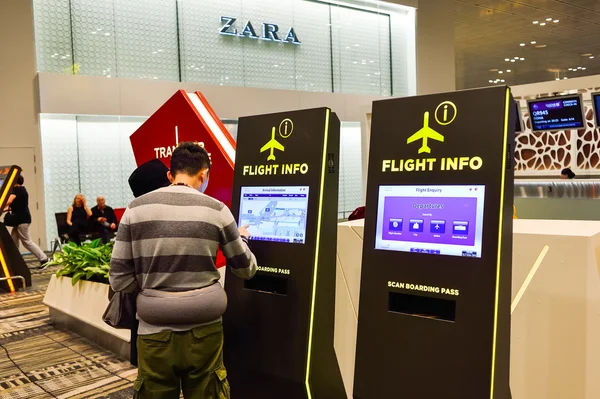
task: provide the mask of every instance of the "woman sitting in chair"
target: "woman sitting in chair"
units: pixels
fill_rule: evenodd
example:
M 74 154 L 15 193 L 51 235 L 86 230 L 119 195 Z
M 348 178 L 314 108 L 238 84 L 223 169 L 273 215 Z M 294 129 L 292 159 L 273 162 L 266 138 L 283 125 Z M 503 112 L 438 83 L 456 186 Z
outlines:
M 79 247 L 81 244 L 80 234 L 84 234 L 88 232 L 89 228 L 88 218 L 92 215 L 92 212 L 88 206 L 85 197 L 81 194 L 77 194 L 74 199 L 72 206 L 69 207 L 67 214 L 67 219 L 66 221 L 69 226 L 69 231 L 68 233 L 70 241 L 75 242 Z

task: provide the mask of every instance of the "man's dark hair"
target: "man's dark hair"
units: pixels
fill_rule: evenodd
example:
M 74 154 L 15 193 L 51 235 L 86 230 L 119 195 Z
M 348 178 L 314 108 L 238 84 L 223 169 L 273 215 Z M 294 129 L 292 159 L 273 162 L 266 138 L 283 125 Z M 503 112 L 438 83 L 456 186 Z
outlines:
M 206 150 L 198 144 L 190 142 L 183 142 L 174 150 L 171 158 L 170 169 L 172 176 L 182 173 L 192 176 L 196 175 L 204 168 L 210 168 L 210 159 Z
M 17 176 L 17 177 L 15 181 L 15 183 L 19 185 L 23 185 L 24 183 L 24 177 L 21 175 Z

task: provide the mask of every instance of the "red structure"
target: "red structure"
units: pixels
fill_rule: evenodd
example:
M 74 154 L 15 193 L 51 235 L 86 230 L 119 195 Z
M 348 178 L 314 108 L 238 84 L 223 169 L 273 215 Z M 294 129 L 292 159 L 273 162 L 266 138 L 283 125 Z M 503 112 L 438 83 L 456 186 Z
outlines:
M 211 157 L 211 177 L 206 194 L 223 202 L 229 207 L 231 202 L 236 144 L 234 140 L 205 98 L 200 92 L 190 93 L 179 90 L 165 103 L 137 130 L 130 137 L 135 158 L 138 166 L 155 158 L 159 159 L 169 167 L 172 153 L 179 142 L 192 141 L 203 145 Z M 224 265 L 224 258 L 219 251 L 216 264 L 220 267 Z

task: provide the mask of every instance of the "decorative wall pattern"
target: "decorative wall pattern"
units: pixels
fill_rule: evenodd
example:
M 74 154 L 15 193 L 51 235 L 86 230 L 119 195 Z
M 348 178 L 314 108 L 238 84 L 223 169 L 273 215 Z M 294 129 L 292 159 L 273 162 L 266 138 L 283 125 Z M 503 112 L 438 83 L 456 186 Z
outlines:
M 588 96 L 584 96 L 584 111 L 586 122 L 586 128 L 578 130 L 568 130 L 553 132 L 532 132 L 530 117 L 526 107 L 522 108 L 522 112 L 525 126 L 525 131 L 516 135 L 515 161 L 516 161 L 515 170 L 517 176 L 523 176 L 558 175 L 563 168 L 571 168 L 576 174 L 585 175 L 600 175 L 600 131 L 594 124 L 594 112 Z

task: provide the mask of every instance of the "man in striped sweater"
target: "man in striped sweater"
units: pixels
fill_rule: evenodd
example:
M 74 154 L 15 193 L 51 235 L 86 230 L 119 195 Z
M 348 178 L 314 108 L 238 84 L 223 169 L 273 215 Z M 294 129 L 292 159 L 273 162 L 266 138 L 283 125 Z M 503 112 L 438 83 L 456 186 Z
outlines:
M 139 197 L 131 203 L 124 214 L 117 234 L 110 267 L 110 284 L 114 291 L 132 292 L 137 289 L 141 291 L 137 301 L 139 369 L 134 387 L 137 398 L 179 398 L 181 388 L 185 398 L 229 398 L 229 387 L 222 358 L 223 336 L 221 318 L 226 306 L 225 293 L 219 282 L 220 274 L 215 266 L 217 250 L 220 246 L 234 274 L 245 279 L 251 278 L 257 270 L 256 260 L 247 245 L 249 234 L 245 227 L 238 228 L 230 210 L 222 203 L 203 194 L 209 179 L 210 160 L 206 150 L 193 143 L 182 143 L 173 151 L 169 176 L 172 185 Z

